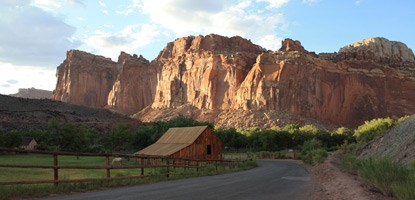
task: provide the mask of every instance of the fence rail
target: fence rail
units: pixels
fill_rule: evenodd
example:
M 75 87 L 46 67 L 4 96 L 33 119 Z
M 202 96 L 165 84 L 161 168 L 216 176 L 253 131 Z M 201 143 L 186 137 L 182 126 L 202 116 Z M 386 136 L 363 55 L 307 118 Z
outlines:
M 209 163 L 215 165 L 215 169 L 218 170 L 218 165 L 231 168 L 239 164 L 240 160 L 217 160 L 213 159 L 203 160 L 194 160 L 182 158 L 171 158 L 160 156 L 149 156 L 113 153 L 82 153 L 72 152 L 50 151 L 28 150 L 0 148 L 0 152 L 17 153 L 44 154 L 49 155 L 53 155 L 53 165 L 27 165 L 5 164 L 0 164 L 0 168 L 24 168 L 53 169 L 53 180 L 25 181 L 6 181 L 8 182 L 0 181 L 0 185 L 40 184 L 45 184 L 52 183 L 57 186 L 61 183 L 78 183 L 83 182 L 106 181 L 129 179 L 137 179 L 151 176 L 143 174 L 145 169 L 160 168 L 165 168 L 167 172 L 159 175 L 169 177 L 171 174 L 170 168 L 183 168 L 184 170 L 192 168 L 196 169 L 199 173 L 199 168 L 203 168 Z M 65 166 L 59 165 L 59 156 L 84 156 L 105 157 L 105 165 L 97 166 Z M 67 180 L 59 179 L 59 169 L 72 169 L 95 170 L 105 170 L 105 178 L 90 178 Z M 137 160 L 135 161 L 141 163 L 137 165 L 119 166 L 110 165 L 110 157 L 122 157 Z M 115 169 L 140 169 L 140 175 L 136 176 L 111 176 L 111 170 Z M 155 160 L 159 160 L 159 163 L 151 163 Z

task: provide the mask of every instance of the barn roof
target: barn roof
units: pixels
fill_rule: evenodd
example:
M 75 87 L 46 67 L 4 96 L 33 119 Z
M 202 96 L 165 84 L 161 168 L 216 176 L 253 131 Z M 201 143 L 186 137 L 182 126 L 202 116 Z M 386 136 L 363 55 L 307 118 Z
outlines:
M 34 138 L 32 137 L 23 137 L 22 140 L 22 146 L 28 146 Z
M 192 144 L 203 132 L 208 126 L 198 126 L 196 127 L 191 127 L 171 128 L 165 133 L 163 135 L 157 142 L 137 152 L 136 154 L 148 155 L 159 156 L 167 156 L 171 155 L 184 148 Z

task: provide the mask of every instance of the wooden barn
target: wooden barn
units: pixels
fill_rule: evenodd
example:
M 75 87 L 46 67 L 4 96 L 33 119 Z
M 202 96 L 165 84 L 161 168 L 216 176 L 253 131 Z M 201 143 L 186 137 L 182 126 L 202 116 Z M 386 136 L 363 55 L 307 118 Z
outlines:
M 183 158 L 197 160 L 222 159 L 222 143 L 208 126 L 196 126 L 198 127 L 193 127 L 171 128 L 155 143 L 147 147 L 142 150 L 135 153 L 136 155 L 159 156 L 174 158 Z
M 35 150 L 36 148 L 37 143 L 35 139 L 31 137 L 23 137 L 22 140 L 22 144 L 20 146 L 21 149 L 28 150 Z

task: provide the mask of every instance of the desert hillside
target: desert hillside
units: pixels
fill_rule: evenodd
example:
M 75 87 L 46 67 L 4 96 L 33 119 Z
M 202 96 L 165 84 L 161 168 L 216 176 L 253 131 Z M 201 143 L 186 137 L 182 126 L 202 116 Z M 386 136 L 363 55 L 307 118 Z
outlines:
M 32 128 L 42 129 L 48 127 L 48 122 L 52 119 L 57 119 L 81 125 L 87 125 L 101 130 L 110 128 L 115 123 L 128 123 L 137 124 L 138 122 L 124 115 L 118 114 L 105 109 L 93 108 L 45 99 L 32 99 L 12 97 L 3 95 L 0 95 L 0 130 L 28 130 Z

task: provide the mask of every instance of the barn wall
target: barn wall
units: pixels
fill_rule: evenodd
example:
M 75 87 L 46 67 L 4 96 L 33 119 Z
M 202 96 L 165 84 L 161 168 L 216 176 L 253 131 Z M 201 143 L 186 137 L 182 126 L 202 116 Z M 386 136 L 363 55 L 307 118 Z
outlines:
M 172 155 L 170 156 L 173 158 L 185 158 L 202 160 L 211 159 L 222 159 L 222 144 L 220 140 L 214 135 L 213 131 L 208 128 L 204 130 L 204 131 L 196 140 L 194 143 L 187 147 L 179 151 Z M 207 155 L 207 145 L 211 145 L 212 150 L 211 155 Z

